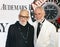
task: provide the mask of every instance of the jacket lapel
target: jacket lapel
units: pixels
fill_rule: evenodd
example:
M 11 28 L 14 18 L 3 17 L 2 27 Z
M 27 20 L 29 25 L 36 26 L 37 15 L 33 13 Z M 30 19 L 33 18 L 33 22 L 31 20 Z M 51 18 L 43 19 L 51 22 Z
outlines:
M 45 23 L 46 25 L 46 20 L 45 20 L 41 28 L 38 38 L 37 37 L 36 43 L 37 47 L 38 47 L 38 44 L 39 46 L 41 42 L 41 45 L 45 37 L 46 32 L 46 28 L 44 27 L 46 27 Z

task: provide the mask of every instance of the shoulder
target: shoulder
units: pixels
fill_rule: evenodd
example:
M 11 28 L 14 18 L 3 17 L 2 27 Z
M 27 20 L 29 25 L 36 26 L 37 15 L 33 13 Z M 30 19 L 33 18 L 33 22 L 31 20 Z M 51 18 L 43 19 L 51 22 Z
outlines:
M 34 26 L 29 23 L 28 24 L 30 30 L 34 30 Z
M 18 21 L 15 23 L 10 25 L 9 28 L 13 28 L 11 29 L 16 28 L 17 24 L 18 26 Z
M 29 23 L 28 22 L 29 27 L 35 28 L 32 26 L 34 25 L 32 25 Z
M 54 24 L 53 24 L 47 20 L 45 20 L 45 24 L 50 27 L 55 27 Z
M 8 27 L 12 29 L 15 28 L 15 24 L 12 24 Z
M 49 30 L 56 31 L 56 27 L 53 25 L 55 24 L 53 24 L 47 20 L 45 20 L 44 26 Z
M 8 30 L 9 32 L 13 32 L 13 31 L 17 30 L 17 27 L 15 23 L 10 25 Z

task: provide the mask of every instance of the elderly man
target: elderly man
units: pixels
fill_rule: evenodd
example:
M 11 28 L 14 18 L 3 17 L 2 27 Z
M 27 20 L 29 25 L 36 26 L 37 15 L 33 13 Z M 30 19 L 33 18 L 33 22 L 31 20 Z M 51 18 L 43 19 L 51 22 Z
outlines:
M 57 47 L 55 46 L 56 44 L 56 30 L 55 26 L 44 18 L 45 16 L 45 12 L 43 8 L 41 7 L 36 7 L 34 11 L 35 15 L 35 18 L 36 20 L 34 24 L 35 31 L 34 36 L 34 46 L 37 47 Z
M 34 30 L 33 26 L 31 26 L 28 22 L 29 17 L 29 13 L 26 9 L 22 9 L 20 12 L 19 17 L 19 22 L 18 20 L 15 24 L 11 25 L 10 26 L 8 32 L 7 40 L 6 43 L 6 47 L 34 47 L 33 42 L 34 34 Z

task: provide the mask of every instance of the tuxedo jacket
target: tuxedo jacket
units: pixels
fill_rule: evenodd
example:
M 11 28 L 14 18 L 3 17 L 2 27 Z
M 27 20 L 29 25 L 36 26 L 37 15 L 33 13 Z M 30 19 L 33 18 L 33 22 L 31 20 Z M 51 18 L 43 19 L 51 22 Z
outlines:
M 34 46 L 37 47 L 56 47 L 56 29 L 54 25 L 45 19 L 45 20 L 42 24 L 42 26 L 37 39 L 37 23 L 39 22 L 35 21 L 33 25 L 35 29 L 34 36 Z

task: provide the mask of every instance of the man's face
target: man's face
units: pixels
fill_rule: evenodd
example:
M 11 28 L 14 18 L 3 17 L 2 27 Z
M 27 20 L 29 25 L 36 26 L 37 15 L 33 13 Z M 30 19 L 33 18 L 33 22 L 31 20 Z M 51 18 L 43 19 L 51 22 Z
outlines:
M 29 18 L 29 13 L 27 11 L 23 11 L 20 13 L 19 20 L 22 24 L 27 23 L 27 22 Z
M 35 8 L 35 12 L 34 10 L 36 20 L 42 20 L 40 19 L 44 18 L 45 13 L 44 12 L 42 9 L 37 8 L 36 10 Z

